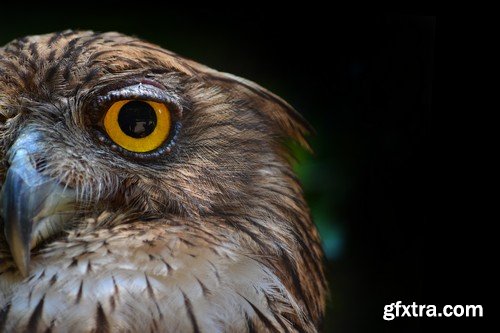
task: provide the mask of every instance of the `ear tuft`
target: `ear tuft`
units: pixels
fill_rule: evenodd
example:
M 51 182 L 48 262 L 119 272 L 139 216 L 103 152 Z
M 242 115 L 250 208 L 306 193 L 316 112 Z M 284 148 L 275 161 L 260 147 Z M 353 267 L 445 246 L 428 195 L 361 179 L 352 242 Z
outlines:
M 217 72 L 218 75 L 212 75 L 215 73 L 210 73 L 210 79 L 232 84 L 242 94 L 252 101 L 257 110 L 277 125 L 285 138 L 291 138 L 296 141 L 307 150 L 311 152 L 311 148 L 306 138 L 307 135 L 315 133 L 310 124 L 289 104 L 283 99 L 257 84 L 249 80 L 227 73 Z
M 253 103 L 257 111 L 262 113 L 266 117 L 273 123 L 277 125 L 284 139 L 290 138 L 296 141 L 309 152 L 313 152 L 306 138 L 307 135 L 314 134 L 314 130 L 310 124 L 289 104 L 278 96 L 257 84 L 249 80 L 231 74 L 218 71 L 188 59 L 184 59 L 184 63 L 191 69 L 191 73 L 207 81 L 215 81 L 222 85 L 229 85 L 232 89 L 236 89 L 246 99 Z

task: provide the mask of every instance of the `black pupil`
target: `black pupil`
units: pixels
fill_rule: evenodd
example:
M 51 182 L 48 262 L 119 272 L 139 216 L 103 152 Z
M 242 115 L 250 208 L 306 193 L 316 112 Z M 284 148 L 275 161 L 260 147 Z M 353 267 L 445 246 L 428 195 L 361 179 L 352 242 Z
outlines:
M 143 138 L 151 134 L 156 127 L 157 119 L 154 109 L 148 103 L 140 101 L 130 101 L 121 107 L 118 117 L 118 122 L 121 129 L 128 136 L 135 138 Z

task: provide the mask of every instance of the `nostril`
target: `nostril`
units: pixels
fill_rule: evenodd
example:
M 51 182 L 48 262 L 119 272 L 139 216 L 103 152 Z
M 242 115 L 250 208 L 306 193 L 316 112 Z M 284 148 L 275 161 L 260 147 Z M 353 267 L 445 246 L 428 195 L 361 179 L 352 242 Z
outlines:
M 38 172 L 42 172 L 46 169 L 47 165 L 47 161 L 46 158 L 38 156 L 33 158 L 32 159 L 31 161 L 33 166 Z

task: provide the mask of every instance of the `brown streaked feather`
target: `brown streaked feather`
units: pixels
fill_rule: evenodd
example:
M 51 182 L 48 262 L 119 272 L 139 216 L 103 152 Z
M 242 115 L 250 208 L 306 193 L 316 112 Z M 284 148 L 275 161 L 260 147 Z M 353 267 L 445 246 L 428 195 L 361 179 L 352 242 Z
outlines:
M 30 317 L 27 325 L 25 331 L 26 333 L 33 332 L 37 332 L 39 327 L 40 322 L 42 318 L 43 310 L 44 306 L 45 296 L 43 296 L 38 303 L 33 311 L 33 312 Z

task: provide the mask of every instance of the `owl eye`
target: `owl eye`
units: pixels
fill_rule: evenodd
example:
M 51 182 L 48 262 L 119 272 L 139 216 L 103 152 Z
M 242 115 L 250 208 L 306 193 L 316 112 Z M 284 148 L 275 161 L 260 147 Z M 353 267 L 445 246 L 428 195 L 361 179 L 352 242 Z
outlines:
M 168 137 L 171 129 L 171 115 L 169 110 L 166 105 L 162 103 L 144 100 L 121 100 L 113 103 L 109 108 L 104 117 L 103 124 L 106 132 L 113 142 L 126 150 L 138 153 L 145 153 L 150 152 L 160 147 Z

